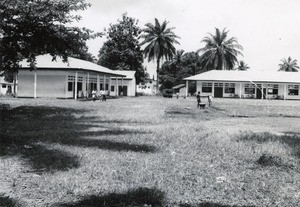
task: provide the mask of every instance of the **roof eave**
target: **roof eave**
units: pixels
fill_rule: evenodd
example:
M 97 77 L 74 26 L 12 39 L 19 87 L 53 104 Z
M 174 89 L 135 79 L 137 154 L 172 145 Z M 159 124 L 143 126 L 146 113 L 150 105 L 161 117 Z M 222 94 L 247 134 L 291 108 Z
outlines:
M 75 68 L 65 69 L 67 68 L 51 68 L 41 67 L 36 68 L 39 70 L 54 70 L 71 71 L 80 71 L 89 72 L 105 74 L 106 75 L 110 75 L 116 77 L 126 77 L 126 75 L 114 73 L 105 72 L 92 70 L 92 69 Z M 20 70 L 33 70 L 29 67 L 22 67 L 20 68 L 18 69 Z

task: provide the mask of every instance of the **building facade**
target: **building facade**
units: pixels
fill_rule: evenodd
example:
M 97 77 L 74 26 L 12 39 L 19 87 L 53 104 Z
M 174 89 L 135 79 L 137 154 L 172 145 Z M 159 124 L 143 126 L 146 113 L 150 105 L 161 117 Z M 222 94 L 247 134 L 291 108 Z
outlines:
M 101 90 L 105 90 L 110 95 L 111 84 L 111 78 L 113 76 L 121 79 L 127 77 L 112 70 L 111 70 L 90 62 L 74 58 L 68 58 L 68 62 L 64 62 L 61 58 L 57 57 L 53 62 L 52 56 L 48 55 L 37 56 L 36 63 L 36 69 L 31 71 L 31 69 L 26 61 L 21 62 L 21 67 L 17 76 L 18 88 L 18 97 L 44 97 L 67 98 L 73 98 L 75 99 L 83 97 L 90 97 L 92 90 L 96 90 L 99 96 Z
M 111 77 L 111 84 L 110 95 L 113 96 L 136 96 L 136 84 L 135 71 L 116 70 L 115 70 L 116 72 L 125 76 L 126 77 L 121 78 L 115 77 Z
M 136 85 L 136 90 L 138 94 L 145 95 L 155 95 L 157 92 L 156 84 L 156 80 L 150 79 L 145 79 L 145 80 L 144 84 L 140 83 L 141 84 Z
M 4 77 L 0 77 L 0 95 L 3 96 L 8 95 L 12 95 L 13 91 L 13 83 L 11 82 L 5 81 L 5 78 Z
M 299 91 L 300 83 L 300 73 L 294 72 L 278 72 L 246 71 L 225 71 L 214 70 L 206 72 L 183 79 L 186 80 L 186 84 L 188 87 L 189 81 L 196 81 L 197 91 L 201 91 L 201 96 L 206 96 L 211 95 L 214 97 L 232 97 L 245 98 L 268 99 L 281 99 L 300 100 L 300 95 Z M 187 89 L 186 92 L 187 95 Z

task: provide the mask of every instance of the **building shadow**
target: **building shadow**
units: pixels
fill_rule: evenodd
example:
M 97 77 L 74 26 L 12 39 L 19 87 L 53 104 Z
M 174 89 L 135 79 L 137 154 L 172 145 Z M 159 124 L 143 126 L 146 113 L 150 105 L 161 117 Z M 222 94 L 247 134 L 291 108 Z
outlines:
M 92 195 L 93 196 L 88 196 L 79 201 L 75 203 L 69 203 L 53 205 L 56 207 L 134 207 L 143 207 L 147 206 L 156 207 L 160 207 L 164 206 L 164 193 L 156 189 L 143 188 L 139 188 L 134 190 L 131 190 L 123 194 L 114 193 L 102 196 L 98 196 Z
M 244 133 L 238 136 L 237 142 L 238 141 L 253 141 L 258 143 L 271 142 L 279 142 L 289 147 L 294 155 L 298 158 L 300 158 L 300 133 L 298 132 L 284 132 L 281 134 L 274 134 L 266 132 L 264 133 Z
M 179 207 L 256 207 L 252 205 L 253 206 L 237 205 L 226 205 L 217 203 L 207 202 L 202 202 L 204 203 L 194 204 L 180 204 Z
M 143 144 L 139 144 L 115 141 L 112 139 L 119 136 L 130 135 L 134 135 L 146 133 L 142 131 L 122 129 L 104 126 L 105 130 L 88 131 L 93 126 L 93 122 L 97 122 L 97 117 L 84 117 L 84 120 L 80 115 L 86 111 L 84 110 L 55 107 L 35 106 L 23 106 L 10 109 L 0 107 L 0 156 L 12 156 L 19 155 L 26 160 L 35 171 L 47 171 L 67 170 L 71 168 L 77 167 L 81 164 L 78 156 L 64 151 L 55 150 L 47 146 L 50 144 L 61 144 L 71 146 L 95 148 L 114 151 L 129 151 L 141 153 L 152 153 L 156 151 L 156 147 Z
M 16 207 L 18 206 L 16 202 L 17 201 L 15 201 L 12 199 L 8 197 L 0 196 L 0 207 Z

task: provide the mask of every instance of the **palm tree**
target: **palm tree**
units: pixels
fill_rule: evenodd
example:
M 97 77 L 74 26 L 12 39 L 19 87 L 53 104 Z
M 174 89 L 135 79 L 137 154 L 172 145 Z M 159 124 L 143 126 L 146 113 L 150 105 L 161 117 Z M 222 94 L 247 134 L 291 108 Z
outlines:
M 288 59 L 285 59 L 285 58 L 281 60 L 283 62 L 279 64 L 279 68 L 281 68 L 277 71 L 295 72 L 298 72 L 299 68 L 299 66 L 297 64 L 297 60 L 292 60 L 291 56 L 290 58 L 289 56 Z
M 199 49 L 198 52 L 204 52 L 200 57 L 200 62 L 204 71 L 209 70 L 215 69 L 220 70 L 232 70 L 237 62 L 238 62 L 237 58 L 238 54 L 243 56 L 241 52 L 243 48 L 238 42 L 236 38 L 232 37 L 228 39 L 227 35 L 229 31 L 224 30 L 221 32 L 217 27 L 214 35 L 210 34 L 201 41 L 206 44 L 204 48 Z
M 184 50 L 180 49 L 182 50 L 177 50 L 175 55 L 172 59 L 170 63 L 171 64 L 176 66 L 182 63 L 182 59 L 184 54 Z
M 243 61 L 239 61 L 239 64 L 237 68 L 236 69 L 241 71 L 245 71 L 251 68 Z
M 143 29 L 144 34 L 140 35 L 144 39 L 141 44 L 142 45 L 143 45 L 147 44 L 143 52 L 144 52 L 145 57 L 148 57 L 148 61 L 150 61 L 156 59 L 157 63 L 157 90 L 159 90 L 159 72 L 160 62 L 162 58 L 165 58 L 166 60 L 170 60 L 173 56 L 175 54 L 176 50 L 173 44 L 175 43 L 178 44 L 180 43 L 175 39 L 178 38 L 173 31 L 174 27 L 170 28 L 167 28 L 168 21 L 164 21 L 161 25 L 159 22 L 155 17 L 155 26 L 151 23 L 147 23 L 145 29 Z

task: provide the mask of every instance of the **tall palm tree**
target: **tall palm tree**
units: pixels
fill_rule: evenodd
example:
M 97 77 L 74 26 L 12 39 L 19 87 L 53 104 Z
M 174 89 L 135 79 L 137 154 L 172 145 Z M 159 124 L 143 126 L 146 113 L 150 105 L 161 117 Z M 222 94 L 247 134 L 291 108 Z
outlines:
M 241 71 L 245 71 L 251 68 L 243 61 L 239 61 L 239 64 L 237 68 L 236 69 Z
M 281 68 L 277 71 L 295 72 L 298 72 L 299 68 L 299 66 L 297 64 L 297 60 L 292 60 L 291 56 L 290 58 L 289 56 L 288 59 L 285 59 L 285 58 L 281 60 L 283 62 L 279 64 L 279 68 Z
M 238 62 L 237 58 L 238 54 L 243 56 L 241 52 L 243 48 L 240 44 L 239 46 L 237 39 L 233 37 L 228 38 L 228 32 L 224 28 L 222 32 L 216 27 L 215 35 L 209 33 L 209 36 L 205 37 L 201 42 L 205 42 L 206 46 L 198 50 L 198 52 L 204 52 L 200 57 L 200 62 L 204 71 L 215 69 L 220 70 L 230 70 L 234 69 L 234 65 Z
M 146 58 L 147 56 L 149 61 L 156 59 L 157 65 L 157 90 L 159 90 L 159 74 L 160 62 L 162 58 L 166 58 L 164 59 L 169 60 L 172 58 L 176 51 L 174 44 L 179 44 L 179 43 L 176 39 L 176 38 L 180 38 L 172 31 L 175 27 L 167 28 L 168 21 L 164 21 L 161 25 L 159 22 L 155 17 L 155 24 L 149 23 L 145 24 L 146 28 L 144 30 L 143 28 L 143 33 L 140 37 L 144 39 L 141 44 L 142 45 L 143 45 L 147 44 L 144 50 L 144 54 Z

